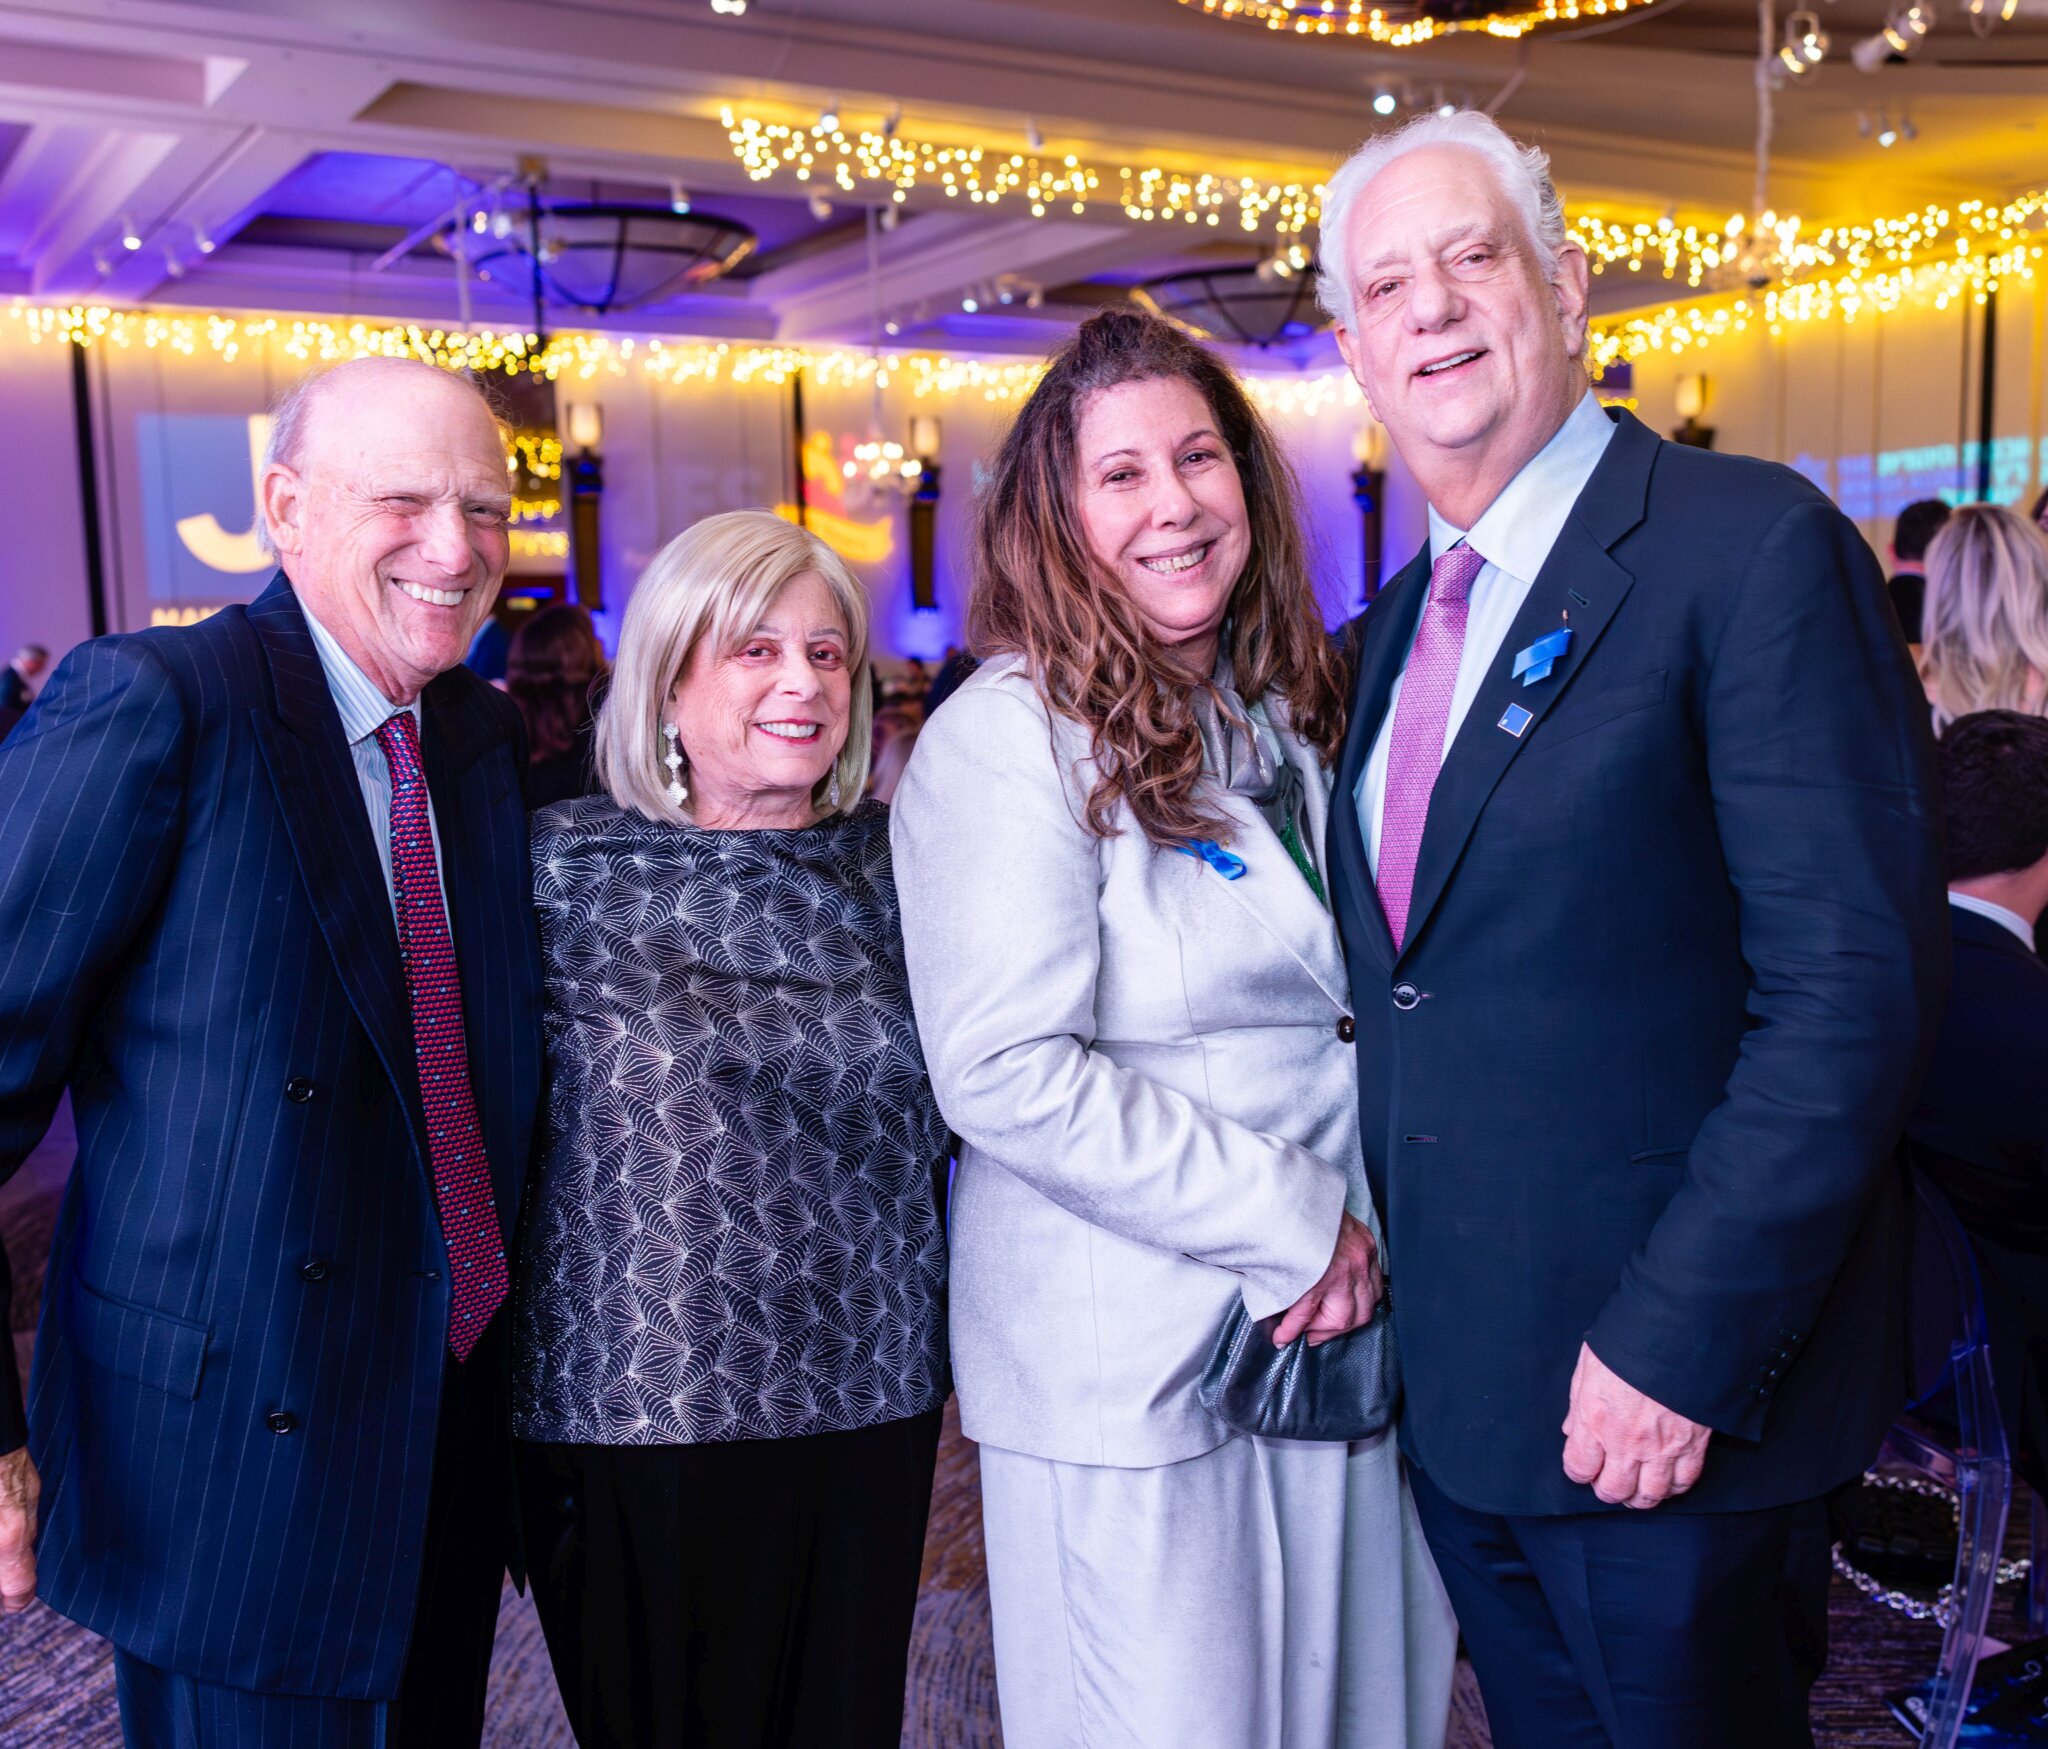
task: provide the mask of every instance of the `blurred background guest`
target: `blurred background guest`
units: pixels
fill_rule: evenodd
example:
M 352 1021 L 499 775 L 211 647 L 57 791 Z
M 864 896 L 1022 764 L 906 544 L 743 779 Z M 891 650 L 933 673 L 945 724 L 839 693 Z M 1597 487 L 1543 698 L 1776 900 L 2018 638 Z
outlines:
M 979 665 L 977 658 L 965 648 L 954 646 L 949 649 L 925 696 L 924 715 L 927 720 Z
M 818 538 L 764 511 L 709 517 L 662 549 L 632 594 L 597 737 L 604 792 L 534 817 L 535 893 L 545 957 L 548 1091 L 517 1306 L 514 1404 L 534 1589 L 565 1707 L 580 1743 L 895 1749 L 946 1375 L 940 1313 L 946 1255 L 933 1178 L 947 1141 L 925 1074 L 908 999 L 884 808 L 862 799 L 869 757 L 868 607 L 858 582 Z
M 528 743 L 527 803 L 530 810 L 595 792 L 593 687 L 606 671 L 606 659 L 587 610 L 576 604 L 558 604 L 536 611 L 511 637 L 504 682 L 524 721 Z
M 2048 488 L 2044 488 L 2036 498 L 2030 512 L 2030 519 L 2039 527 L 2048 530 Z
M 923 713 L 911 704 L 890 703 L 876 713 L 873 732 L 874 749 L 869 782 L 869 795 L 875 800 L 886 804 L 892 800 L 920 731 Z
M 0 669 L 0 738 L 4 738 L 25 713 L 37 690 L 35 683 L 48 664 L 48 650 L 39 644 L 22 645 L 5 669 Z
M 971 639 L 989 658 L 926 725 L 894 810 L 905 929 L 918 1021 L 943 1109 L 961 1136 L 950 1297 L 964 1433 L 978 1442 L 998 1692 L 1007 1749 L 1118 1745 L 1434 1749 L 1443 1740 L 1456 1633 L 1389 1434 L 1354 1443 L 1264 1440 L 1235 1432 L 1202 1406 L 1197 1385 L 1224 1318 L 1240 1303 L 1280 1341 L 1338 1336 L 1369 1318 L 1381 1288 L 1373 1208 L 1362 1170 L 1351 1000 L 1321 863 L 1331 762 L 1344 730 L 1340 672 L 1316 606 L 1288 463 L 1236 378 L 1208 351 L 1157 317 L 1108 310 L 1087 320 L 1032 393 L 993 461 L 977 522 Z
M 1922 642 L 1922 614 L 1925 585 L 1925 557 L 1928 544 L 1950 516 L 1950 506 L 1941 499 L 1923 499 L 1905 505 L 1896 519 L 1889 551 L 1893 569 L 1886 586 L 1906 641 L 1917 651 Z
M 1972 1240 L 1986 1292 L 1996 1394 L 2023 1473 L 2038 1492 L 2048 1493 L 2048 1147 L 2048 971 L 2036 954 L 2035 930 L 2048 901 L 2048 720 L 2009 710 L 1966 715 L 1950 723 L 1938 746 L 1948 844 L 1953 975 L 1943 1026 L 1908 1128 L 1916 1160 L 1949 1198 Z
M 1957 718 L 1984 710 L 2014 710 L 2038 716 L 2048 707 L 2048 534 L 2010 509 L 1989 503 L 1958 507 L 1928 547 L 1921 667 L 1938 734 Z

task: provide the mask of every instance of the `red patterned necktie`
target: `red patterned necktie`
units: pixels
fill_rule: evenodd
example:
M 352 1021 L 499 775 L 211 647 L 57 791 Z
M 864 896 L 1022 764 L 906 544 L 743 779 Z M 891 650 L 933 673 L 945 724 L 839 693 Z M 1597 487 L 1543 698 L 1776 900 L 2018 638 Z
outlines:
M 436 1199 L 452 1273 L 449 1345 L 458 1362 L 468 1357 L 507 1293 L 507 1267 L 494 1204 L 490 1174 L 469 1077 L 461 992 L 435 858 L 416 719 L 403 711 L 384 722 L 376 732 L 390 770 L 392 785 L 390 831 L 399 941 L 411 1004 L 416 1058 L 427 1125 Z
M 1415 872 L 1431 794 L 1442 764 L 1450 707 L 1466 633 L 1471 588 L 1486 560 L 1462 540 L 1435 561 L 1418 632 L 1402 678 L 1392 729 L 1384 793 L 1376 886 L 1396 949 L 1404 943 Z

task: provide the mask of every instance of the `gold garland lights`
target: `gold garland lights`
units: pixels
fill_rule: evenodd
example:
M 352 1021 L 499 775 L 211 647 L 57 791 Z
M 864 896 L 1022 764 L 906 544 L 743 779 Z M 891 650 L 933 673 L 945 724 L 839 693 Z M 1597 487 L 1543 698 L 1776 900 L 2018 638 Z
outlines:
M 743 116 L 728 108 L 720 113 L 734 153 L 753 182 L 787 173 L 800 183 L 828 183 L 848 195 L 886 190 L 891 203 L 901 204 L 920 186 L 941 189 L 946 196 L 993 208 L 1007 198 L 1043 219 L 1058 205 L 1082 214 L 1110 180 L 1109 168 L 1084 163 L 1074 152 L 1061 156 L 908 140 L 886 129 L 849 132 L 832 116 L 805 127 Z M 1320 207 L 1320 185 L 1125 164 L 1115 172 L 1119 201 L 1127 218 L 1217 226 L 1234 210 L 1240 230 L 1256 231 L 1269 221 L 1281 235 L 1301 232 L 1314 222 Z
M 1586 22 L 1634 11 L 1640 15 L 1653 9 L 1657 0 L 1542 0 L 1519 11 L 1466 20 L 1445 20 L 1408 16 L 1411 7 L 1374 5 L 1368 0 L 1179 0 L 1181 4 L 1215 17 L 1261 24 L 1270 29 L 1304 36 L 1357 38 L 1396 48 L 1417 46 L 1446 35 L 1475 31 L 1512 40 L 1547 25 Z
M 911 140 L 887 129 L 848 132 L 834 116 L 804 126 L 772 122 L 727 108 L 720 114 L 735 154 L 755 182 L 787 174 L 804 183 L 828 183 L 849 196 L 882 192 L 899 205 L 922 186 L 991 207 L 1008 198 L 1042 218 L 1061 203 L 1079 213 L 1114 180 L 1123 212 L 1132 219 L 1218 226 L 1234 211 L 1238 230 L 1300 236 L 1319 222 L 1323 184 L 1208 173 L 1198 175 L 1155 165 L 1092 165 L 1078 158 Z M 1898 293 L 1877 282 L 1900 279 L 1937 258 L 1967 261 L 1974 289 L 1983 290 L 2017 269 L 2018 251 L 2039 260 L 2036 238 L 2048 209 L 2048 189 L 2005 203 L 1975 200 L 1806 233 L 1800 218 L 1766 212 L 1753 221 L 1738 213 L 1719 226 L 1710 221 L 1622 220 L 1582 211 L 1572 220 L 1572 233 L 1585 249 L 1595 273 L 1653 274 L 1698 292 L 1729 288 L 1726 281 L 1829 279 L 1834 303 L 1846 311 L 1868 303 L 1882 308 Z

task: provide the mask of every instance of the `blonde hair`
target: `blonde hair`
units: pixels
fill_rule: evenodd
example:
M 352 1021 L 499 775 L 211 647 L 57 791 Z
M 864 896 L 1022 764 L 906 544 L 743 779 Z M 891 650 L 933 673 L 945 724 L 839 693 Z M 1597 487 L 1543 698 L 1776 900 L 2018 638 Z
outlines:
M 1959 717 L 1983 710 L 2010 709 L 2041 716 L 2048 708 L 2048 536 L 2013 510 L 1992 503 L 1959 506 L 1930 543 L 1926 556 L 1927 581 L 1923 607 L 1923 670 L 1937 731 Z
M 600 780 L 618 806 L 661 823 L 692 815 L 694 799 L 679 806 L 669 799 L 662 724 L 668 697 L 703 643 L 720 652 L 733 650 L 753 632 L 783 588 L 800 574 L 816 572 L 846 617 L 851 693 L 845 745 L 812 798 L 826 808 L 832 779 L 837 776 L 840 813 L 860 803 L 869 773 L 872 705 L 868 605 L 864 589 L 840 558 L 815 535 L 763 509 L 708 516 L 669 542 L 643 571 L 626 608 L 611 684 L 597 721 L 596 766 Z

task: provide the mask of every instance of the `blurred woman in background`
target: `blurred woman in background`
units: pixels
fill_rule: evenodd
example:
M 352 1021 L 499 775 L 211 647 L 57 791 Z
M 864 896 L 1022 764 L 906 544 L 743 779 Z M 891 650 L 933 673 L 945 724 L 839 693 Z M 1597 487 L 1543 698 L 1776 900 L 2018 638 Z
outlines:
M 540 609 L 522 624 L 511 640 L 505 684 L 524 721 L 528 742 L 527 806 L 531 810 L 594 792 L 595 787 L 593 688 L 608 666 L 588 612 L 576 604 L 559 604 Z
M 2048 535 L 2015 511 L 1992 503 L 1959 506 L 1928 547 L 1922 671 L 1938 734 L 1957 718 L 1985 710 L 2014 710 L 2033 715 L 2048 714 Z

